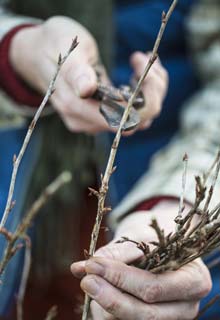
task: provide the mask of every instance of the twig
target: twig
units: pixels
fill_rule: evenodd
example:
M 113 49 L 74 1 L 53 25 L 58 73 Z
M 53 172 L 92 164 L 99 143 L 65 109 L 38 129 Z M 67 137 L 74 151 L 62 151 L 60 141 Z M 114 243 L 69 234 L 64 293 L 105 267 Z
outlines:
M 194 204 L 185 217 L 175 220 L 179 228 L 172 233 L 165 236 L 163 232 L 154 220 L 151 225 L 157 234 L 158 242 L 151 243 L 157 246 L 152 250 L 146 252 L 139 266 L 141 268 L 143 268 L 154 273 L 158 273 L 166 271 L 176 270 L 193 261 L 197 258 L 204 256 L 213 251 L 220 246 L 220 221 L 218 220 L 220 204 L 216 205 L 212 211 L 210 216 L 209 211 L 209 205 L 216 183 L 220 166 L 220 156 L 219 152 L 214 165 L 211 170 L 215 170 L 211 184 L 211 188 L 208 189 L 206 185 L 203 184 L 203 179 L 200 177 L 196 177 L 196 198 Z M 199 215 L 199 222 L 194 227 L 192 224 L 193 218 L 197 215 Z M 205 175 L 207 181 L 212 173 L 210 169 Z M 201 209 L 199 209 L 204 199 L 206 205 Z M 125 237 L 121 241 L 132 241 Z M 139 243 L 138 247 L 142 250 L 143 244 Z M 215 263 L 219 261 L 218 259 Z
M 29 276 L 30 272 L 31 264 L 31 243 L 29 238 L 27 238 L 26 241 L 25 251 L 24 266 L 23 268 L 21 282 L 17 298 L 16 310 L 17 312 L 17 320 L 23 320 L 23 304 Z
M 179 208 L 178 217 L 181 218 L 182 216 L 182 214 L 184 210 L 184 202 L 185 192 L 186 184 L 187 170 L 188 160 L 188 156 L 186 153 L 183 158 L 184 168 L 182 178 L 182 188 L 180 197 Z
M 91 239 L 89 251 L 89 256 L 93 256 L 95 252 L 98 238 L 102 221 L 103 216 L 106 211 L 105 205 L 105 201 L 108 189 L 109 181 L 112 174 L 113 170 L 114 163 L 124 126 L 128 118 L 131 109 L 141 89 L 143 83 L 153 64 L 158 56 L 158 49 L 164 33 L 167 24 L 177 4 L 178 0 L 174 0 L 171 5 L 167 13 L 163 12 L 161 26 L 155 42 L 151 57 L 141 77 L 138 82 L 136 87 L 131 97 L 128 102 L 128 104 L 124 111 L 121 121 L 114 140 L 112 145 L 110 154 L 104 176 L 97 196 L 98 198 L 98 207 L 96 219 L 94 227 L 91 235 Z M 88 315 L 91 301 L 90 297 L 86 293 L 85 297 L 82 320 L 87 320 Z
M 75 38 L 72 42 L 72 43 L 66 54 L 62 57 L 63 56 L 59 55 L 56 72 L 55 73 L 50 83 L 47 91 L 45 96 L 34 117 L 29 127 L 22 146 L 21 148 L 18 156 L 15 155 L 13 161 L 13 168 L 10 185 L 8 195 L 7 201 L 3 216 L 0 224 L 0 228 L 4 227 L 11 210 L 13 205 L 13 197 L 15 184 L 18 170 L 24 154 L 26 150 L 30 140 L 35 127 L 41 115 L 44 108 L 54 91 L 54 86 L 58 75 L 62 66 L 71 53 L 76 47 L 78 45 L 77 38 Z
M 220 295 L 217 295 L 209 301 L 199 313 L 196 318 L 192 319 L 195 320 L 199 320 L 201 316 L 205 314 L 209 308 L 213 306 L 220 298 Z
M 220 265 L 220 257 L 215 259 L 214 260 L 207 264 L 207 266 L 209 270 L 215 267 Z
M 68 172 L 64 172 L 59 176 L 43 191 L 41 195 L 34 203 L 21 222 L 18 226 L 8 242 L 3 256 L 2 261 L 0 261 L 0 277 L 11 258 L 12 258 L 21 245 L 16 245 L 17 240 L 26 236 L 26 233 L 39 211 L 48 200 L 51 197 L 65 184 L 71 180 L 71 174 Z
M 46 316 L 45 320 L 52 320 L 56 318 L 57 316 L 57 306 L 53 306 L 48 312 Z

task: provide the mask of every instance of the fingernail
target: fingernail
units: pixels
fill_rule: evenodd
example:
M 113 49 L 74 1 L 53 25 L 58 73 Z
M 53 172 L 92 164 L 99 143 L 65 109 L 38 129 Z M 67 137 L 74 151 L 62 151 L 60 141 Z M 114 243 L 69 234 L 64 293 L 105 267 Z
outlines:
M 98 283 L 95 279 L 86 277 L 86 279 L 85 277 L 81 284 L 82 289 L 88 294 L 92 297 L 96 296 L 98 293 L 100 289 L 100 285 Z
M 104 276 L 104 270 L 105 272 L 103 265 L 101 265 L 101 264 L 97 262 L 92 259 L 91 259 L 87 261 L 86 265 L 86 269 L 87 273 L 98 274 L 96 275 Z
M 85 95 L 87 93 L 89 86 L 90 88 L 91 82 L 91 81 L 87 75 L 83 74 L 82 74 L 74 80 L 75 84 L 74 89 L 76 95 L 80 97 Z

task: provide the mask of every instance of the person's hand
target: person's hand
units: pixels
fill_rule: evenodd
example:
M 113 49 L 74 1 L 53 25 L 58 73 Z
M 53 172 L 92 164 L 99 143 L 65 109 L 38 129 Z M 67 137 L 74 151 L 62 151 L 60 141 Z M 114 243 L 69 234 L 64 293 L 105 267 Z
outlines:
M 95 257 L 90 259 L 86 262 L 82 262 L 74 263 L 71 268 L 74 275 L 80 278 L 86 276 L 82 279 L 81 288 L 93 298 L 91 307 L 94 320 L 99 320 L 124 319 L 128 320 L 149 319 L 162 319 L 177 320 L 192 319 L 197 315 L 199 304 L 199 300 L 210 292 L 211 282 L 209 271 L 200 259 L 193 262 L 174 272 L 169 272 L 159 275 L 153 275 L 152 273 L 127 265 L 142 257 L 143 253 L 133 244 L 128 242 L 117 244 L 114 241 L 124 236 L 126 236 L 134 240 L 147 242 L 157 239 L 154 232 L 149 226 L 152 217 L 159 218 L 160 226 L 165 230 L 167 234 L 171 232 L 175 226 L 174 221 L 179 206 L 174 202 L 164 201 L 148 212 L 140 212 L 130 215 L 121 222 L 117 230 L 115 240 L 100 249 L 96 252 Z M 95 294 L 95 288 L 99 289 Z
M 97 63 L 99 58 L 98 49 L 95 41 L 91 34 L 81 25 L 74 20 L 64 17 L 54 17 L 37 26 L 22 29 L 13 37 L 10 49 L 10 60 L 17 73 L 30 85 L 41 93 L 45 93 L 54 74 L 59 53 L 64 54 L 69 47 L 73 38 L 78 37 L 80 43 L 63 67 L 56 84 L 56 90 L 51 99 L 52 105 L 60 115 L 69 130 L 75 132 L 81 132 L 94 133 L 102 131 L 113 131 L 99 112 L 99 103 L 92 99 L 84 99 L 91 97 L 97 87 L 97 78 L 93 66 Z M 167 85 L 167 74 L 158 60 L 150 71 L 148 79 L 144 84 L 143 91 L 146 97 L 146 105 L 141 112 L 141 123 L 138 129 L 142 129 L 148 127 L 153 118 L 158 114 L 161 108 Z M 147 60 L 150 57 L 136 52 L 132 59 L 135 74 L 138 78 L 143 71 Z M 102 82 L 108 82 L 105 71 L 103 72 Z
M 96 320 L 108 319 L 135 320 L 143 319 L 148 320 L 156 319 L 161 320 L 187 320 L 191 320 L 195 318 L 198 312 L 199 304 L 199 300 L 208 294 L 211 284 L 209 273 L 207 269 L 201 260 L 197 260 L 183 267 L 179 270 L 174 272 L 169 272 L 159 275 L 155 275 L 151 273 L 125 264 L 117 260 L 95 257 L 87 261 L 85 270 L 89 274 L 81 281 L 81 288 L 97 303 L 93 304 L 93 319 Z
M 46 92 L 48 85 L 54 74 L 56 69 L 59 54 L 65 54 L 70 46 L 73 39 L 77 36 L 79 44 L 63 66 L 56 83 L 56 89 L 51 99 L 52 105 L 60 115 L 68 129 L 75 132 L 82 132 L 93 133 L 110 129 L 108 125 L 99 111 L 99 103 L 91 99 L 83 99 L 91 96 L 95 91 L 97 87 L 97 80 L 93 65 L 97 63 L 99 57 L 97 45 L 93 37 L 82 25 L 71 19 L 64 17 L 53 17 L 43 23 L 36 26 L 22 29 L 14 36 L 10 51 L 10 59 L 14 68 L 23 79 L 35 89 L 42 93 Z
M 157 58 L 150 70 L 149 73 L 144 81 L 142 89 L 145 99 L 145 106 L 139 110 L 141 118 L 141 122 L 138 128 L 141 129 L 145 129 L 150 126 L 153 120 L 158 117 L 161 111 L 163 104 L 164 99 L 167 93 L 168 85 L 168 73 L 161 63 L 159 58 Z M 141 52 L 135 52 L 131 57 L 130 62 L 131 60 L 131 65 L 133 69 L 135 77 L 138 79 L 140 78 L 152 54 L 150 53 L 145 54 Z

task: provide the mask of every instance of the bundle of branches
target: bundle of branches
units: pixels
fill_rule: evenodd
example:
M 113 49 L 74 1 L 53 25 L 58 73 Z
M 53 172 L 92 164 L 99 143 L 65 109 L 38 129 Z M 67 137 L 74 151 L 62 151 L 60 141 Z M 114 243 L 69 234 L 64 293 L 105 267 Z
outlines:
M 169 270 L 176 270 L 188 263 L 213 251 L 220 246 L 220 203 L 218 203 L 214 209 L 210 210 L 209 208 L 220 169 L 220 150 L 210 170 L 201 177 L 199 176 L 195 177 L 195 201 L 188 213 L 183 216 L 184 206 L 184 193 L 187 171 L 185 166 L 183 177 L 183 189 L 180 201 L 180 207 L 178 215 L 175 220 L 176 226 L 176 230 L 166 236 L 163 229 L 161 229 L 156 219 L 152 220 L 151 227 L 155 230 L 158 240 L 150 243 L 150 245 L 154 245 L 152 250 L 149 245 L 143 242 L 139 243 L 125 237 L 120 240 L 120 242 L 130 241 L 136 244 L 138 248 L 144 252 L 144 258 L 139 266 L 140 267 L 155 273 L 159 273 Z M 187 156 L 185 156 L 183 161 L 187 162 L 188 160 Z M 213 180 L 208 188 L 208 181 Z

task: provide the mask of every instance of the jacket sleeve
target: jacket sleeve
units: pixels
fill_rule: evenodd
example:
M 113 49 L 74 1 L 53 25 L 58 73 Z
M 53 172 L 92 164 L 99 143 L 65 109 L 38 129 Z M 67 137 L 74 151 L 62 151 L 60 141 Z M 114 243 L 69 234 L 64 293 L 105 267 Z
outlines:
M 191 14 L 187 22 L 187 32 L 196 68 L 203 83 L 201 90 L 194 95 L 183 107 L 181 115 L 181 126 L 180 130 L 166 148 L 158 153 L 152 158 L 150 168 L 136 184 L 133 189 L 112 213 L 110 217 L 110 224 L 114 229 L 123 216 L 132 210 L 141 202 L 147 199 L 157 196 L 180 196 L 183 167 L 182 162 L 183 155 L 187 152 L 189 159 L 186 189 L 186 200 L 193 203 L 195 199 L 195 183 L 194 176 L 202 173 L 208 169 L 213 162 L 218 150 L 220 143 L 220 25 L 219 21 L 220 11 L 220 5 L 218 0 L 204 0 L 199 2 L 192 10 Z M 219 192 L 215 192 L 212 202 L 212 205 L 219 201 Z M 220 190 L 220 181 L 218 181 L 215 190 Z
M 0 128 L 5 127 L 15 127 L 23 125 L 26 116 L 31 116 L 33 113 L 29 107 L 24 105 L 18 106 L 16 102 L 12 99 L 0 88 Z M 13 29 L 20 25 L 29 23 L 34 24 L 40 23 L 41 21 L 37 19 L 29 17 L 20 16 L 13 13 L 7 10 L 5 5 L 7 1 L 0 0 L 0 42 L 8 32 Z
M 0 42 L 1 40 L 7 32 L 8 32 L 13 28 L 20 25 L 20 24 L 29 23 L 39 23 L 39 20 L 34 18 L 23 16 L 17 15 L 7 10 L 5 4 L 8 2 L 4 0 L 0 0 Z

